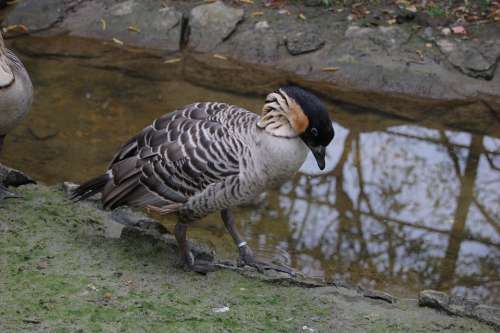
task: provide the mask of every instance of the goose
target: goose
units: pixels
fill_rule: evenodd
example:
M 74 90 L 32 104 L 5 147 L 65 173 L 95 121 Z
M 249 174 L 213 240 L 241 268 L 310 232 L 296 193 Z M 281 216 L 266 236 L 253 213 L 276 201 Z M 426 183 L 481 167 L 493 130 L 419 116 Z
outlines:
M 84 183 L 74 190 L 71 197 L 76 201 L 83 200 L 101 192 L 104 209 L 113 209 L 123 205 L 146 208 L 161 214 L 176 213 L 175 237 L 179 246 L 181 263 L 186 270 L 205 273 L 212 269 L 208 263 L 195 262 L 186 238 L 188 225 L 212 212 L 219 212 L 226 228 L 239 251 L 239 262 L 260 270 L 277 268 L 271 264 L 256 260 L 251 249 L 237 230 L 231 209 L 247 203 L 266 190 L 284 182 L 297 172 L 311 150 L 321 171 L 325 168 L 325 150 L 334 137 L 334 130 L 327 110 L 318 97 L 299 86 L 285 86 L 267 95 L 260 116 L 241 107 L 217 102 L 202 102 L 191 104 L 160 117 L 121 147 L 112 159 L 105 173 Z
M 0 32 L 0 153 L 2 150 L 5 137 L 13 128 L 15 128 L 26 115 L 30 109 L 33 99 L 33 87 L 27 71 L 22 63 L 13 52 L 5 47 L 2 35 Z M 16 195 L 8 191 L 3 184 L 0 184 L 0 199 L 11 197 L 15 197 Z

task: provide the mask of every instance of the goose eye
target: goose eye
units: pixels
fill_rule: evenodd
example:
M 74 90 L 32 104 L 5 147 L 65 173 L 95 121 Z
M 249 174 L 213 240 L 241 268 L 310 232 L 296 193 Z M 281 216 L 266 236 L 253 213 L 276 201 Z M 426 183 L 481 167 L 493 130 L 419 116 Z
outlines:
M 316 137 L 318 136 L 318 130 L 316 128 L 312 128 L 311 131 L 312 135 Z

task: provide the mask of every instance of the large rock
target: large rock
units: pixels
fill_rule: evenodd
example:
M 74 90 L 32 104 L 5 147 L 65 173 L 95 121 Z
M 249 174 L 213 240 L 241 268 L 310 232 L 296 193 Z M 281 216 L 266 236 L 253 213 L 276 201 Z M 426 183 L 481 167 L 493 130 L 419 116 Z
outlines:
M 64 12 L 64 4 L 65 0 L 46 0 L 42 1 L 38 0 L 26 0 L 20 2 L 9 15 L 4 23 L 7 25 L 25 25 L 31 33 L 43 30 L 49 29 L 63 18 Z
M 450 315 L 468 317 L 470 317 L 486 323 L 500 330 L 500 308 L 496 307 L 479 304 L 477 301 L 456 297 L 451 297 L 443 292 L 432 290 L 424 290 L 419 293 L 418 302 L 419 306 L 434 308 L 444 312 Z
M 244 11 L 240 9 L 231 8 L 220 1 L 214 3 L 202 5 L 196 7 L 191 10 L 189 22 L 190 26 L 190 33 L 189 46 L 193 49 L 200 52 L 209 52 L 213 50 L 225 40 L 235 30 L 238 23 L 243 19 Z
M 496 59 L 488 59 L 481 53 L 479 48 L 481 45 L 476 41 L 463 41 L 457 42 L 450 39 L 441 39 L 436 42 L 440 49 L 447 57 L 448 61 L 465 74 L 472 77 L 487 79 L 491 79 L 493 76 L 496 63 Z M 490 47 L 494 49 L 495 46 L 492 42 Z M 496 54 L 500 55 L 500 51 Z M 499 47 L 500 49 L 500 43 L 498 43 Z
M 171 7 L 164 7 L 159 2 L 134 0 L 126 0 L 118 3 L 106 1 L 98 2 L 85 2 L 73 13 L 69 13 L 62 25 L 73 35 L 110 40 L 114 39 L 122 42 L 126 45 L 136 46 L 173 52 L 180 50 L 182 19 L 182 13 Z

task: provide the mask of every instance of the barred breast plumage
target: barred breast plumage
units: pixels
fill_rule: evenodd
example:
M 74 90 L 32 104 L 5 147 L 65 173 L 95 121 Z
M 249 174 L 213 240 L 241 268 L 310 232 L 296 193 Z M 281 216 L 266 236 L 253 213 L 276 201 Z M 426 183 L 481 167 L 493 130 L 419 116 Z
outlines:
M 0 149 L 3 142 L 3 137 L 9 133 L 25 116 L 30 109 L 33 98 L 33 87 L 29 76 L 25 68 L 22 63 L 12 51 L 5 48 L 1 34 L 0 35 Z
M 225 224 L 240 249 L 240 254 L 248 264 L 257 265 L 248 247 L 234 228 L 232 217 L 227 209 L 247 202 L 270 186 L 284 181 L 295 173 L 304 161 L 309 147 L 314 152 L 320 166 L 324 163 L 324 147 L 333 139 L 333 129 L 327 112 L 315 96 L 297 87 L 285 87 L 267 96 L 261 117 L 237 106 L 220 103 L 195 103 L 160 117 L 127 142 L 114 156 L 106 173 L 83 184 L 74 191 L 73 198 L 79 200 L 84 199 L 98 192 L 102 192 L 103 208 L 113 208 L 124 205 L 147 208 L 163 214 L 176 212 L 179 218 L 176 236 L 181 246 L 181 256 L 187 267 L 199 271 L 194 265 L 185 244 L 185 228 L 188 223 L 215 211 L 222 211 Z
M 19 124 L 29 111 L 32 103 L 33 95 L 32 83 L 28 74 L 22 63 L 13 52 L 5 48 L 1 31 L 0 34 L 0 152 L 2 151 L 4 140 L 6 135 Z M 0 183 L 0 200 L 11 197 L 16 197 L 16 195 L 5 188 L 4 184 Z
M 192 198 L 216 183 L 220 187 L 227 187 L 231 196 L 226 200 L 234 201 L 243 195 L 241 189 L 235 181 L 248 164 L 246 160 L 250 155 L 248 151 L 252 129 L 251 124 L 255 124 L 258 116 L 240 108 L 222 103 L 195 103 L 158 119 L 123 146 L 110 163 L 108 175 L 113 179 L 107 183 L 103 191 L 103 203 L 106 208 L 114 208 L 121 205 L 161 207 L 163 213 L 177 211 Z M 206 200 L 199 200 L 199 205 L 188 205 L 193 218 L 201 216 L 208 207 Z

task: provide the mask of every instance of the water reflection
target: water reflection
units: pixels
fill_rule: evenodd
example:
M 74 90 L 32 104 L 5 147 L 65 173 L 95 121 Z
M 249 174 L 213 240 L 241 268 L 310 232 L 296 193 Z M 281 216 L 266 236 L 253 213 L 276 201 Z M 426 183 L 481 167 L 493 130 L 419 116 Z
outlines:
M 385 131 L 363 132 L 348 129 L 337 124 L 335 144 L 329 147 L 329 172 L 310 176 L 307 172 L 315 170 L 312 158 L 301 168 L 304 174 L 284 185 L 279 192 L 279 216 L 289 222 L 290 242 L 275 244 L 286 247 L 291 254 L 291 262 L 305 271 L 329 278 L 341 277 L 361 283 L 363 277 L 373 278 L 372 283 L 390 288 L 396 280 L 413 290 L 425 287 L 449 290 L 457 294 L 478 297 L 492 301 L 499 295 L 500 241 L 500 140 L 475 134 L 432 129 L 408 125 L 389 127 Z M 267 219 L 264 211 L 261 220 Z
M 337 278 L 413 296 L 415 291 L 427 287 L 443 289 L 461 295 L 477 297 L 490 302 L 498 302 L 500 291 L 500 139 L 437 127 L 429 128 L 371 114 L 354 113 L 335 108 L 334 114 L 336 136 L 328 151 L 327 169 L 320 173 L 312 157 L 308 159 L 298 175 L 276 191 L 269 193 L 267 208 L 248 208 L 238 211 L 239 225 L 258 255 L 278 255 L 287 259 L 296 268 L 308 274 L 331 279 Z M 237 104 L 252 110 L 259 110 L 263 99 L 233 95 L 195 86 L 180 79 L 175 67 L 166 80 L 151 81 L 131 76 L 103 63 L 98 69 L 84 58 L 50 57 L 31 56 L 23 58 L 37 88 L 34 109 L 27 119 L 7 140 L 2 162 L 24 170 L 37 179 L 53 184 L 66 180 L 81 181 L 102 172 L 117 147 L 155 118 L 170 110 L 197 100 L 214 100 Z M 234 255 L 235 250 L 229 237 L 218 219 L 209 218 L 191 232 L 190 237 L 210 240 L 222 256 Z M 113 59 L 112 53 L 107 49 L 107 59 Z

